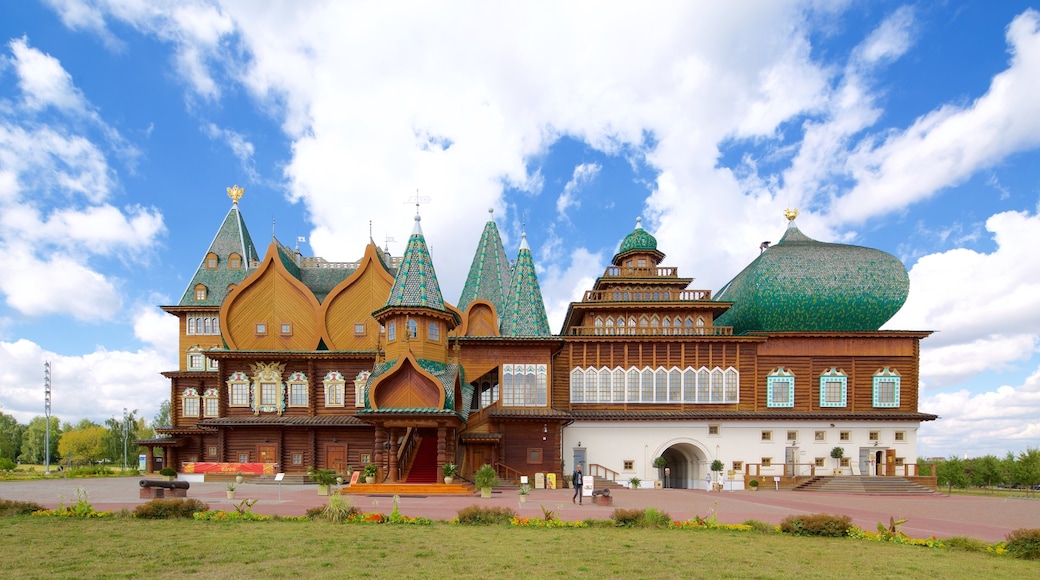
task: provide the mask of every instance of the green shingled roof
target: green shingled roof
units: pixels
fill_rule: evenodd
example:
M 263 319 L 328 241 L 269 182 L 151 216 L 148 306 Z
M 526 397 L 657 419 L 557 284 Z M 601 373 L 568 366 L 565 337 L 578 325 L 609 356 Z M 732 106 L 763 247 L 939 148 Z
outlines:
M 653 251 L 657 249 L 657 242 L 654 236 L 642 228 L 641 223 L 641 218 L 637 218 L 637 223 L 635 229 L 623 239 L 618 255 L 634 250 Z
M 531 253 L 524 233 L 517 260 L 511 276 L 511 284 L 507 294 L 505 308 L 500 315 L 501 323 L 500 330 L 501 336 L 522 337 L 546 337 L 551 335 L 544 305 Z
M 501 317 L 505 307 L 505 295 L 510 285 L 510 267 L 496 223 L 493 219 L 489 219 L 484 228 L 475 254 L 457 307 L 464 312 L 472 301 L 479 299 L 489 300 Z
M 859 246 L 820 242 L 807 237 L 791 221 L 781 241 L 767 249 L 715 295 L 715 301 L 732 302 L 733 306 L 714 322 L 719 326 L 732 326 L 736 333 L 759 331 L 875 331 L 900 309 L 908 295 L 909 279 L 905 266 L 894 256 L 879 250 Z
M 445 311 L 444 303 L 430 255 L 420 225 L 420 217 L 416 215 L 414 228 L 396 275 L 394 284 L 386 306 L 424 307 Z
M 178 305 L 183 306 L 219 306 L 226 296 L 228 286 L 233 284 L 237 285 L 251 272 L 250 264 L 259 261 L 257 252 L 238 207 L 238 203 L 234 203 L 217 232 L 194 275 L 188 285 Z M 195 301 L 195 289 L 198 284 L 202 284 L 207 288 L 206 301 Z M 238 270 L 229 269 L 229 255 L 236 253 L 243 259 Z M 206 256 L 211 252 L 218 256 L 217 268 L 207 269 Z

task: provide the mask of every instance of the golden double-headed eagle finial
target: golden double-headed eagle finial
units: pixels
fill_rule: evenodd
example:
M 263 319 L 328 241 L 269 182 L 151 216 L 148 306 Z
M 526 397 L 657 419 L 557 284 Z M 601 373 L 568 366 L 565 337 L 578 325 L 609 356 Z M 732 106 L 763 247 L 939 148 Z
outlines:
M 790 221 L 795 220 L 799 213 L 797 209 L 785 209 L 784 212 L 785 217 Z
M 237 185 L 227 188 L 227 192 L 228 196 L 232 199 L 233 203 L 237 204 L 240 199 L 244 194 L 245 190 Z

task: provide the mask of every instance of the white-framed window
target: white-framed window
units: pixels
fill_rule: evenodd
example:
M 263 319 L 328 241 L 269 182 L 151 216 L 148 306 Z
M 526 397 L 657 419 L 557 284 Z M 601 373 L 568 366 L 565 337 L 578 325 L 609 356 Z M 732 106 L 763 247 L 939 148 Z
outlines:
M 354 332 L 355 336 L 365 336 L 366 332 L 366 325 L 363 323 L 354 323 Z
M 199 352 L 189 352 L 187 360 L 187 366 L 189 370 L 204 370 L 204 356 Z
M 765 442 L 770 441 L 772 441 L 772 431 L 770 430 L 763 430 L 762 432 L 761 430 L 760 440 Z
M 203 417 L 219 417 L 219 396 L 218 389 L 214 388 L 209 388 L 204 391 L 203 396 Z
M 871 441 L 879 441 L 880 439 L 880 431 L 869 431 L 868 434 L 868 440 Z
M 323 379 L 323 383 L 325 395 L 325 407 L 344 407 L 345 380 L 342 374 L 337 371 L 329 371 Z
M 894 442 L 905 443 L 906 441 L 906 431 L 894 431 Z
M 277 384 L 272 382 L 261 382 L 258 387 L 259 395 L 259 404 L 263 406 L 272 406 L 277 404 Z
M 182 416 L 195 418 L 199 417 L 200 409 L 200 398 L 198 392 L 195 388 L 186 388 L 182 394 Z
M 730 404 L 739 402 L 739 371 L 732 367 L 726 368 L 716 367 L 712 369 L 688 367 L 681 369 L 677 367 L 640 368 L 574 367 L 570 373 L 570 395 L 572 403 L 591 402 L 615 403 Z
M 368 381 L 371 375 L 371 371 L 364 370 L 358 373 L 354 380 L 355 392 L 355 408 L 364 408 L 367 395 Z
M 187 325 L 186 334 L 191 335 L 196 334 L 196 319 L 193 317 L 187 317 Z
M 250 396 L 249 379 L 242 371 L 235 371 L 227 381 L 228 392 L 229 398 L 228 403 L 230 407 L 246 407 L 250 406 Z
M 873 393 L 872 398 L 874 407 L 899 407 L 900 403 L 900 375 L 896 370 L 885 367 L 873 375 Z
M 826 432 L 821 430 L 814 431 L 814 441 L 819 442 L 826 442 Z
M 212 371 L 219 370 L 219 361 L 208 357 L 206 357 L 205 361 L 207 370 Z
M 516 407 L 521 406 L 547 406 L 547 364 L 503 364 L 501 385 L 502 391 L 502 406 Z
M 849 431 L 840 431 L 839 434 L 839 440 L 842 441 L 850 441 L 851 439 L 851 432 Z
M 307 377 L 303 372 L 297 371 L 292 374 L 287 380 L 289 395 L 288 407 L 306 407 L 309 403 L 309 385 Z
M 820 407 L 845 407 L 847 404 L 847 376 L 843 371 L 833 367 L 820 375 Z
M 781 367 L 772 371 L 767 377 L 767 407 L 794 407 L 794 396 L 795 378 L 792 372 Z
M 255 328 L 255 334 L 259 336 L 265 336 L 267 333 L 267 327 L 266 323 L 256 323 Z
M 293 327 L 291 323 L 280 323 L 280 336 L 292 336 L 293 332 Z

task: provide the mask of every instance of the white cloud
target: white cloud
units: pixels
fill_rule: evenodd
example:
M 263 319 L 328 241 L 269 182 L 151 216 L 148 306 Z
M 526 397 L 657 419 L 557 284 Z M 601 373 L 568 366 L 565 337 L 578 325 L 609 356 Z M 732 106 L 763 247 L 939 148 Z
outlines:
M 10 40 L 9 47 L 12 53 L 25 105 L 29 110 L 39 110 L 52 106 L 64 111 L 82 114 L 85 109 L 83 97 L 72 83 L 72 78 L 55 58 L 28 46 L 27 38 Z
M 255 151 L 254 145 L 242 134 L 232 130 L 221 128 L 212 123 L 208 123 L 203 126 L 203 132 L 212 139 L 222 141 L 239 160 L 242 168 L 251 182 L 257 182 L 259 178 L 254 165 L 253 158 Z
M 0 367 L 5 369 L 0 375 L 0 400 L 6 413 L 13 415 L 20 423 L 27 424 L 33 417 L 44 415 L 43 365 L 45 361 L 51 361 L 52 414 L 63 420 L 75 421 L 85 417 L 101 423 L 109 417 L 121 417 L 123 408 L 138 409 L 140 416 L 150 418 L 157 412 L 160 402 L 169 397 L 169 382 L 154 369 L 170 367 L 170 361 L 153 351 L 111 351 L 100 349 L 82 356 L 66 356 L 46 351 L 32 341 L 23 339 L 13 342 L 0 342 Z
M 999 369 L 1032 356 L 1040 339 L 1040 253 L 1035 251 L 1035 240 L 1040 238 L 1040 216 L 1019 212 L 1004 212 L 990 217 L 985 224 L 997 247 L 992 253 L 982 253 L 967 249 L 957 249 L 921 257 L 910 271 L 910 294 L 905 305 L 885 327 L 903 329 L 931 329 L 941 331 L 922 342 L 922 370 L 929 387 L 940 387 L 987 370 Z
M 562 193 L 558 196 L 556 204 L 556 209 L 560 218 L 565 219 L 568 209 L 573 208 L 580 208 L 581 202 L 578 195 L 585 186 L 594 181 L 602 168 L 601 165 L 594 163 L 582 163 L 574 168 L 571 179 L 565 184 Z
M 55 253 L 45 257 L 34 254 L 25 244 L 9 243 L 0 246 L 0 267 L 6 274 L 0 278 L 0 290 L 6 297 L 7 304 L 21 313 L 32 316 L 55 314 L 67 314 L 79 320 L 96 322 L 108 319 L 117 314 L 121 307 L 121 296 L 114 282 L 96 271 L 85 267 L 76 259 L 67 255 Z
M 922 398 L 920 405 L 922 411 L 940 415 L 940 421 L 923 423 L 918 438 L 921 447 L 938 450 L 942 456 L 967 454 L 971 457 L 993 454 L 1001 457 L 1008 451 L 1021 451 L 1028 447 L 1036 448 L 1040 438 L 1040 369 L 1037 369 L 1020 387 L 1002 386 L 992 391 L 976 394 L 963 390 L 947 393 L 939 393 Z
M 962 182 L 977 171 L 991 167 L 1012 153 L 1032 149 L 1040 145 L 1040 100 L 1034 97 L 1040 93 L 1040 13 L 1029 9 L 1009 24 L 1007 39 L 1012 56 L 1009 68 L 994 77 L 988 92 L 966 107 L 945 105 L 921 117 L 905 130 L 863 141 L 848 160 L 847 169 L 857 183 L 851 191 L 838 197 L 829 211 L 833 219 L 845 222 L 858 222 L 871 217 L 894 211 L 931 196 L 942 189 Z
M 161 368 L 178 368 L 179 328 L 177 318 L 154 306 L 141 306 L 133 316 L 134 337 L 149 345 L 158 353 L 167 358 L 167 362 Z M 157 304 L 164 304 L 169 302 L 164 298 L 153 296 L 151 302 Z

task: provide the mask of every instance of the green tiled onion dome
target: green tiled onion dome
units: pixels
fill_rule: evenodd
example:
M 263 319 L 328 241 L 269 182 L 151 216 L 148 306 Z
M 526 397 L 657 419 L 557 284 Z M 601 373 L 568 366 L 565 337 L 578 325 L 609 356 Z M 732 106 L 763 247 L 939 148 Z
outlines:
M 733 306 L 714 322 L 719 326 L 731 326 L 737 334 L 756 331 L 873 331 L 878 329 L 900 309 L 908 296 L 909 278 L 906 268 L 897 257 L 882 251 L 860 246 L 819 242 L 804 235 L 791 219 L 788 228 L 780 242 L 766 249 L 715 296 L 716 301 L 733 302 Z
M 656 251 L 657 247 L 657 240 L 648 232 L 641 227 L 641 218 L 637 218 L 636 228 L 629 234 L 623 240 L 618 253 L 620 255 L 633 250 Z

